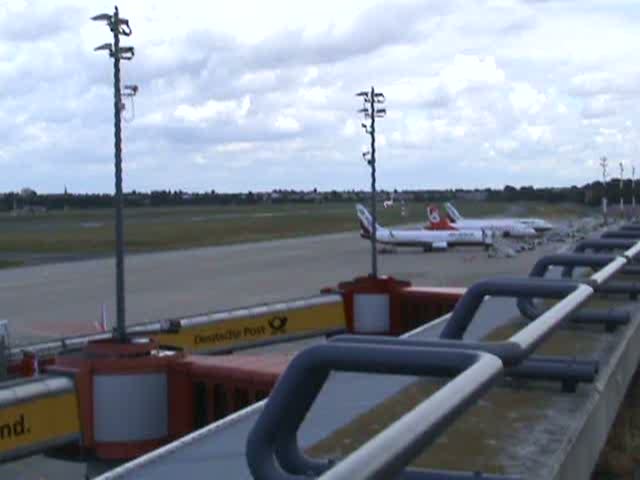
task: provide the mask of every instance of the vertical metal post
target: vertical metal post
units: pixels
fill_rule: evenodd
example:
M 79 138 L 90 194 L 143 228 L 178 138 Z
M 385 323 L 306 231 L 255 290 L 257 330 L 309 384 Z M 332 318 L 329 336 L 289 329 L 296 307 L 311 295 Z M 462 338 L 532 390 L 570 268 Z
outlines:
M 116 311 L 117 317 L 116 335 L 119 341 L 126 342 L 126 331 L 125 306 L 124 251 L 123 214 L 122 181 L 122 169 L 121 108 L 122 102 L 120 80 L 120 48 L 119 13 L 117 5 L 114 10 L 114 26 L 113 30 L 115 55 L 113 56 L 114 60 L 114 136 L 115 158 L 115 215 L 116 267 L 116 293 L 117 307 Z
M 371 200 L 372 218 L 373 220 L 371 242 L 372 250 L 372 276 L 376 279 L 378 275 L 377 260 L 377 237 L 377 220 L 376 197 L 376 160 L 375 137 L 375 93 L 374 88 L 372 85 L 370 96 L 371 100 L 370 105 L 371 124 L 370 128 L 371 146 Z
M 632 212 L 632 216 L 635 216 L 635 208 L 636 204 L 635 199 L 635 167 L 636 166 L 632 165 L 632 173 L 631 192 Z
M 376 117 L 383 118 L 386 114 L 386 108 L 377 108 L 376 105 L 384 103 L 385 99 L 383 93 L 376 93 L 373 85 L 369 91 L 362 91 L 355 95 L 363 98 L 364 106 L 359 112 L 364 114 L 365 119 L 370 119 L 369 125 L 363 123 L 362 126 L 370 137 L 371 145 L 371 151 L 362 153 L 364 159 L 371 168 L 371 217 L 372 222 L 371 231 L 371 249 L 372 267 L 371 276 L 375 278 L 378 276 L 377 253 L 377 212 L 376 199 L 377 195 L 376 190 L 376 156 L 375 133 L 375 121 Z
M 624 171 L 624 167 L 622 162 L 619 163 L 620 171 L 620 214 L 623 219 L 625 217 L 624 210 L 624 201 L 623 197 L 624 191 L 624 180 L 623 175 Z
M 122 149 L 121 114 L 123 109 L 120 73 L 120 60 L 132 60 L 134 53 L 134 47 L 120 47 L 120 35 L 131 36 L 131 29 L 127 19 L 120 17 L 118 7 L 115 5 L 113 15 L 102 13 L 91 18 L 95 21 L 105 21 L 113 34 L 113 44 L 105 44 L 95 48 L 95 50 L 107 50 L 114 61 L 114 140 L 115 162 L 115 194 L 114 198 L 115 216 L 116 279 L 116 323 L 115 336 L 121 342 L 126 342 L 125 299 L 124 262 L 123 204 L 122 183 Z M 137 91 L 137 87 L 131 85 L 132 95 Z
M 603 190 L 602 205 L 604 224 L 607 225 L 607 166 L 607 159 L 604 155 L 600 160 L 600 165 L 602 169 L 603 185 Z

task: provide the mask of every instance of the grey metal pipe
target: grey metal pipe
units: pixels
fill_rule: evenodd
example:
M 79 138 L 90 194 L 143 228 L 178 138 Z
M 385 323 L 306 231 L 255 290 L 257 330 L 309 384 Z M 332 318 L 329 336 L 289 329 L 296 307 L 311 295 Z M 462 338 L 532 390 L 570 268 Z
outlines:
M 486 296 L 511 297 L 518 298 L 525 297 L 561 299 L 577 289 L 579 282 L 568 280 L 549 281 L 545 279 L 533 278 L 506 277 L 480 281 L 468 288 L 464 295 L 457 303 L 448 321 L 441 332 L 440 337 L 448 339 L 461 339 L 481 304 Z
M 617 258 L 610 263 L 606 266 L 602 268 L 589 277 L 589 280 L 593 283 L 595 283 L 596 290 L 603 284 L 608 281 L 616 274 L 627 264 L 628 260 L 622 256 Z
M 563 382 L 563 386 L 573 386 L 581 382 L 592 382 L 597 374 L 599 367 L 599 362 L 591 360 L 579 360 L 567 357 L 555 356 L 532 356 L 525 358 L 523 350 L 517 345 L 509 341 L 497 342 L 470 342 L 458 340 L 434 339 L 423 340 L 382 336 L 350 335 L 339 335 L 332 338 L 331 341 L 345 344 L 370 344 L 404 346 L 430 348 L 446 348 L 450 349 L 483 351 L 494 355 L 501 359 L 506 368 L 504 376 L 525 379 L 540 379 Z
M 626 325 L 630 321 L 631 317 L 629 312 L 623 310 L 615 309 L 601 310 L 603 311 L 589 309 L 574 313 L 566 319 L 572 323 L 585 324 L 604 324 L 608 331 L 613 331 L 619 326 Z M 518 308 L 522 316 L 530 320 L 534 320 L 541 316 L 545 310 L 535 304 L 532 298 L 519 297 L 516 302 Z
M 544 277 L 548 270 L 552 266 L 559 266 L 563 267 L 562 274 L 562 278 L 571 278 L 575 267 L 604 267 L 590 278 L 599 282 L 595 287 L 596 292 L 600 293 L 617 294 L 627 294 L 634 300 L 640 293 L 640 283 L 614 282 L 608 281 L 608 278 L 615 273 L 633 272 L 640 273 L 639 267 L 633 267 L 625 266 L 627 260 L 623 257 L 611 255 L 579 254 L 553 254 L 540 258 L 534 265 L 529 274 L 532 277 Z M 574 321 L 579 321 L 578 317 L 574 316 Z M 527 300 L 530 304 L 533 301 Z M 532 318 L 530 315 L 526 318 Z
M 490 474 L 486 474 L 479 472 L 466 472 L 446 471 L 428 470 L 408 469 L 398 477 L 398 480 L 522 480 L 522 477 L 518 476 L 509 476 Z
M 594 291 L 592 287 L 585 285 L 579 285 L 577 289 L 552 307 L 534 321 L 514 335 L 508 340 L 518 343 L 526 352 L 531 353 L 555 331 L 566 318 L 582 306 L 593 295 Z
M 329 341 L 337 343 L 358 344 L 371 344 L 395 346 L 403 346 L 429 348 L 446 348 L 462 350 L 480 351 L 494 355 L 501 359 L 506 368 L 510 368 L 522 362 L 524 352 L 519 344 L 508 341 L 467 341 L 444 339 L 439 338 L 431 339 L 400 338 L 391 336 L 378 335 L 374 336 L 368 335 L 343 334 L 332 337 Z M 562 356 L 543 355 L 545 356 L 531 356 L 526 360 L 538 363 L 556 363 L 584 365 L 594 369 L 597 374 L 598 362 L 589 360 L 585 361 Z
M 583 240 L 577 243 L 574 248 L 574 252 L 577 253 L 584 252 L 588 250 L 592 250 L 595 252 L 622 250 L 628 249 L 632 247 L 636 244 L 636 241 L 629 239 L 614 239 L 607 238 L 603 239 L 589 239 Z
M 459 375 L 424 402 L 349 457 L 355 457 L 358 468 L 364 468 L 359 459 L 364 453 L 369 470 L 373 464 L 371 458 L 377 458 L 376 476 L 365 478 L 392 478 L 392 474 L 399 474 L 412 457 L 418 454 L 468 406 L 483 394 L 502 372 L 502 362 L 495 356 L 479 352 L 455 351 L 440 349 L 370 345 L 342 345 L 335 342 L 307 348 L 295 357 L 281 377 L 249 435 L 247 443 L 247 459 L 254 478 L 269 480 L 298 480 L 322 473 L 331 466 L 331 462 L 310 459 L 303 454 L 297 442 L 297 431 L 305 416 L 331 371 L 344 371 L 409 375 Z M 412 429 L 415 435 L 412 439 L 407 436 L 406 424 L 421 425 L 420 429 Z M 386 453 L 380 453 L 376 441 L 381 436 Z M 344 461 L 332 470 L 343 469 L 355 463 Z M 399 428 L 403 437 L 401 442 L 397 437 Z M 367 447 L 372 441 L 376 445 Z
M 551 266 L 560 266 L 564 267 L 562 271 L 562 277 L 567 278 L 571 278 L 573 271 L 576 267 L 604 267 L 618 257 L 610 254 L 591 254 L 564 253 L 560 254 L 553 254 L 542 257 L 536 261 L 529 274 L 530 277 L 538 277 L 543 278 Z
M 601 238 L 606 239 L 606 238 L 611 239 L 640 239 L 640 230 L 615 230 L 611 231 L 604 232 L 601 236 Z
M 496 357 L 481 353 L 475 363 L 411 411 L 339 463 L 330 471 L 321 477 L 326 480 L 345 479 L 383 479 L 396 478 L 403 470 L 406 465 L 436 439 L 436 432 L 441 432 L 459 415 L 488 389 L 491 384 L 500 376 L 501 362 Z M 438 415 L 443 409 L 449 412 L 443 416 Z

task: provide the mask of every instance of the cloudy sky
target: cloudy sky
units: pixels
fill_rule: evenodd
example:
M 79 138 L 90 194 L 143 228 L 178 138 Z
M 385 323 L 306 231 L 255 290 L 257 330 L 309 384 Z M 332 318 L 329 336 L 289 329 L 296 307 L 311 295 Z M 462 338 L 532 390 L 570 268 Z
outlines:
M 362 105 L 353 94 L 372 85 L 386 94 L 389 115 L 378 123 L 379 185 L 388 189 L 582 184 L 599 176 L 598 157 L 608 155 L 612 174 L 621 160 L 629 170 L 634 159 L 640 168 L 640 67 L 637 60 L 640 43 L 640 3 L 636 0 L 436 0 L 432 1 L 326 0 L 235 0 L 231 2 L 123 0 L 120 12 L 132 22 L 133 34 L 124 44 L 136 46 L 136 59 L 123 64 L 123 82 L 140 85 L 134 113 L 129 105 L 124 124 L 125 188 L 239 191 L 279 188 L 367 188 L 369 171 L 359 155 L 367 143 L 357 111 Z M 0 0 L 0 193 L 28 186 L 43 192 L 61 192 L 66 184 L 71 192 L 109 192 L 113 190 L 112 65 L 104 52 L 94 54 L 93 47 L 111 40 L 107 28 L 88 19 L 96 13 L 113 11 L 113 2 L 70 0 Z

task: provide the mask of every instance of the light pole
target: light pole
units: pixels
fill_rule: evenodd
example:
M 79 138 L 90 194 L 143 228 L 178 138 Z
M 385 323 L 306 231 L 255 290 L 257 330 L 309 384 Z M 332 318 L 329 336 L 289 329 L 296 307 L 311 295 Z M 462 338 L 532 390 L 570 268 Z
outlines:
M 635 165 L 632 165 L 631 170 L 632 174 L 631 191 L 632 211 L 632 217 L 635 217 L 635 204 L 636 206 L 635 197 Z
M 619 163 L 620 173 L 620 212 L 621 218 L 624 218 L 624 202 L 623 198 L 624 180 L 623 176 L 624 174 L 624 166 L 622 162 Z
M 118 7 L 114 6 L 114 14 L 100 14 L 91 18 L 95 21 L 104 21 L 113 34 L 113 43 L 106 43 L 95 48 L 94 51 L 106 50 L 113 59 L 114 71 L 114 139 L 115 161 L 115 232 L 116 254 L 116 280 L 117 320 L 116 333 L 117 339 L 121 342 L 127 342 L 125 319 L 124 254 L 123 215 L 122 180 L 122 144 L 121 129 L 122 95 L 120 81 L 120 60 L 131 60 L 134 56 L 134 48 L 130 46 L 120 46 L 120 36 L 130 36 L 132 32 L 127 19 L 120 17 Z M 134 92 L 127 92 L 135 94 L 136 88 Z
M 383 94 L 375 91 L 373 85 L 369 91 L 361 91 L 355 95 L 363 98 L 363 108 L 357 111 L 364 115 L 365 120 L 369 119 L 369 125 L 362 123 L 365 133 L 370 136 L 371 144 L 371 150 L 362 154 L 363 158 L 371 168 L 371 208 L 372 220 L 371 245 L 372 267 L 371 276 L 376 279 L 378 275 L 376 238 L 377 228 L 376 199 L 376 167 L 375 122 L 376 118 L 383 118 L 386 114 L 386 109 L 378 106 L 385 102 L 385 98 Z
M 606 156 L 602 156 L 600 160 L 600 165 L 602 170 L 603 186 L 602 208 L 603 212 L 604 224 L 607 225 L 607 165 L 608 161 Z

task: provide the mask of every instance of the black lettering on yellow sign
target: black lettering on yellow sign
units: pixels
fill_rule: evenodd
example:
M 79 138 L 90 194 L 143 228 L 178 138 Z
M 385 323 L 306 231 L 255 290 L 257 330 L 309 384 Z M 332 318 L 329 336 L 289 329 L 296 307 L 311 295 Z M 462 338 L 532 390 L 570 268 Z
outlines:
M 245 338 L 253 339 L 269 335 L 278 335 L 287 333 L 287 328 L 288 318 L 284 315 L 278 315 L 267 319 L 266 324 L 250 325 L 234 328 L 228 328 L 222 331 L 202 334 L 195 334 L 194 339 L 195 345 L 206 344 L 232 343 Z
M 30 428 L 26 422 L 24 414 L 20 414 L 16 420 L 12 422 L 11 421 L 1 424 L 0 425 L 0 440 L 6 440 L 17 437 L 20 437 L 30 433 L 31 432 Z

